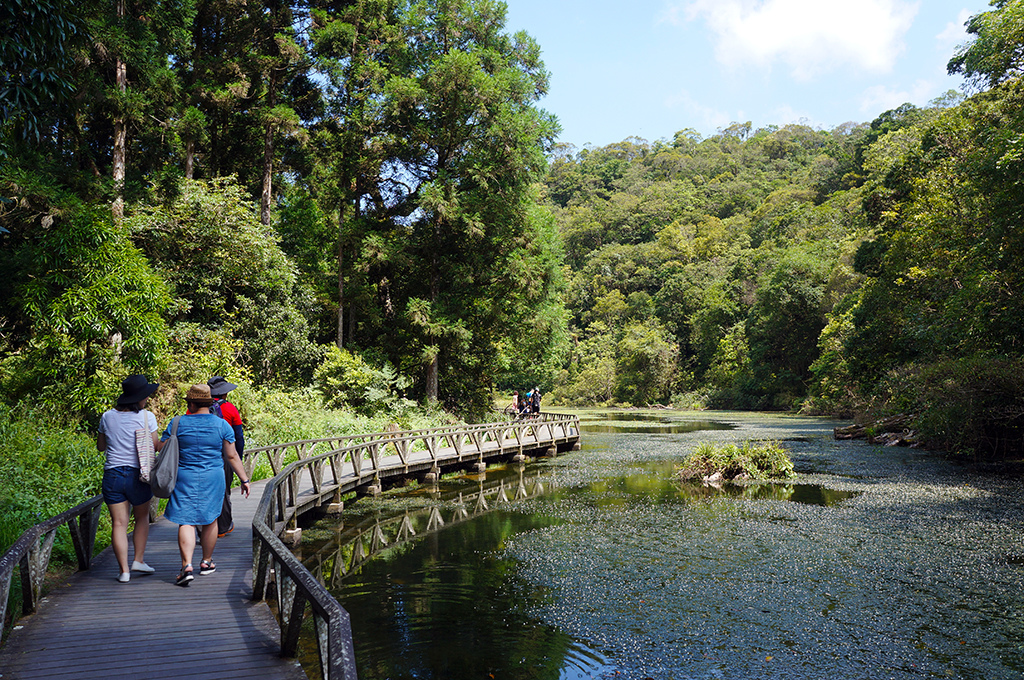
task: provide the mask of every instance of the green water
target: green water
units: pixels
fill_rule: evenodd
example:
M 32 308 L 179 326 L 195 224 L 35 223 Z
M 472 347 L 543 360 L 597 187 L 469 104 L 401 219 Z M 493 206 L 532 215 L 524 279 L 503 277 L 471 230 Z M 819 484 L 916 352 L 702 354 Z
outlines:
M 662 413 L 589 413 L 584 421 L 583 451 L 514 468 L 488 470 L 486 477 L 448 479 L 436 489 L 415 488 L 352 504 L 339 523 L 322 523 L 305 534 L 301 556 L 325 581 L 351 615 L 360 678 L 513 679 L 632 678 L 1021 678 L 1024 671 L 1024 615 L 1021 611 L 1024 541 L 1020 481 L 976 472 L 919 451 L 832 441 L 832 422 L 804 418 Z M 679 483 L 672 474 L 677 463 L 700 441 L 738 441 L 773 437 L 789 450 L 800 476 L 790 483 L 715 487 Z

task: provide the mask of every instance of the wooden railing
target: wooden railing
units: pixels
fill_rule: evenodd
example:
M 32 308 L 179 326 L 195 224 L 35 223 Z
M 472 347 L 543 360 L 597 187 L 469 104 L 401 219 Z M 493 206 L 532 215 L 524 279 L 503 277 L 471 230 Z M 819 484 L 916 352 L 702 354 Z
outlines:
M 355 680 L 356 673 L 349 615 L 318 579 L 305 568 L 280 537 L 295 526 L 299 516 L 316 507 L 340 507 L 342 496 L 353 491 L 379 492 L 382 479 L 396 475 L 433 474 L 464 465 L 483 465 L 488 458 L 516 456 L 528 452 L 554 452 L 559 446 L 574 447 L 579 439 L 578 417 L 543 413 L 538 419 L 404 432 L 385 432 L 291 443 L 246 450 L 243 463 L 251 473 L 257 454 L 265 454 L 276 474 L 265 488 L 253 520 L 253 599 L 261 600 L 272 594 L 277 598 L 276 614 L 281 632 L 282 655 L 296 655 L 307 604 L 311 608 L 322 676 L 325 680 Z M 281 468 L 290 451 L 298 459 Z M 337 447 L 317 454 L 311 453 L 326 446 Z
M 311 610 L 324 680 L 355 680 L 356 673 L 348 614 L 326 589 L 299 561 L 280 538 L 309 510 L 339 504 L 346 493 L 379 491 L 386 477 L 439 474 L 446 469 L 485 465 L 487 459 L 543 453 L 553 454 L 560 447 L 575 446 L 580 436 L 577 416 L 545 413 L 535 417 L 507 422 L 435 428 L 414 431 L 384 432 L 290 442 L 244 450 L 243 463 L 250 478 L 259 458 L 266 458 L 274 475 L 267 483 L 253 519 L 253 599 L 265 600 L 272 590 L 277 602 L 276 615 L 281 631 L 282 656 L 295 656 L 307 604 Z M 0 622 L 6 612 L 15 567 L 20 565 L 24 615 L 36 610 L 57 529 L 66 524 L 71 532 L 80 571 L 91 567 L 100 511 L 103 505 L 102 496 L 98 496 L 28 529 L 0 559 Z
M 22 598 L 22 616 L 35 612 L 42 594 L 42 589 L 57 531 L 62 526 L 67 525 L 74 545 L 79 570 L 88 570 L 91 564 L 100 514 L 103 504 L 102 496 L 98 495 L 67 511 L 28 528 L 0 558 L 0 629 L 5 621 L 13 577 L 15 569 L 20 567 L 20 575 Z

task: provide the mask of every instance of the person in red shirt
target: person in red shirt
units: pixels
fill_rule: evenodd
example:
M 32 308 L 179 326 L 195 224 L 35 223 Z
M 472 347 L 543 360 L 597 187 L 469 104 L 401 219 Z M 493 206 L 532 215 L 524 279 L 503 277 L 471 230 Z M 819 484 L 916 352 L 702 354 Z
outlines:
M 244 449 L 244 439 L 242 419 L 239 412 L 235 406 L 226 400 L 227 394 L 238 386 L 219 376 L 214 376 L 207 381 L 215 402 L 210 406 L 211 413 L 218 415 L 226 421 L 232 428 L 235 434 L 235 448 L 241 460 Z M 230 497 L 234 474 L 233 469 L 225 463 L 225 474 L 226 486 L 221 515 L 218 519 L 218 538 L 224 537 L 234 530 Z

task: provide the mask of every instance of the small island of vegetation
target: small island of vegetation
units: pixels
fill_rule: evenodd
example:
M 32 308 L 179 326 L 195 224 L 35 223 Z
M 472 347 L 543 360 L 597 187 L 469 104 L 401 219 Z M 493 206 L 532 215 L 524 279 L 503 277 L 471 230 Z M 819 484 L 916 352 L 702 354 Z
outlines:
M 794 465 L 786 450 L 776 442 L 766 441 L 747 441 L 740 445 L 732 444 L 717 445 L 705 442 L 700 444 L 682 463 L 677 474 L 682 480 L 695 480 L 707 483 L 719 483 L 725 481 L 788 479 L 795 476 Z

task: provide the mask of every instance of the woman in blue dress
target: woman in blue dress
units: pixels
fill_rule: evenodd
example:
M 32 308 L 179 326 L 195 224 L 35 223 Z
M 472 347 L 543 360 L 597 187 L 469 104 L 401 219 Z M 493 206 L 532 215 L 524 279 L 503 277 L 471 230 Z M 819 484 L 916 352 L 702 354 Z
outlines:
M 209 412 L 213 400 L 208 384 L 198 384 L 191 387 L 186 395 L 187 413 L 180 417 L 177 433 L 179 448 L 179 464 L 176 484 L 167 504 L 165 515 L 169 521 L 179 524 L 178 539 L 182 568 L 176 579 L 177 585 L 186 586 L 194 579 L 192 561 L 196 540 L 196 526 L 201 532 L 202 559 L 199 572 L 203 576 L 217 570 L 212 558 L 217 539 L 217 520 L 221 512 L 225 488 L 224 463 L 230 465 L 241 481 L 241 491 L 247 497 L 250 491 L 250 484 L 234 445 L 235 435 L 231 426 L 223 419 Z M 162 442 L 170 437 L 171 423 L 161 437 Z

